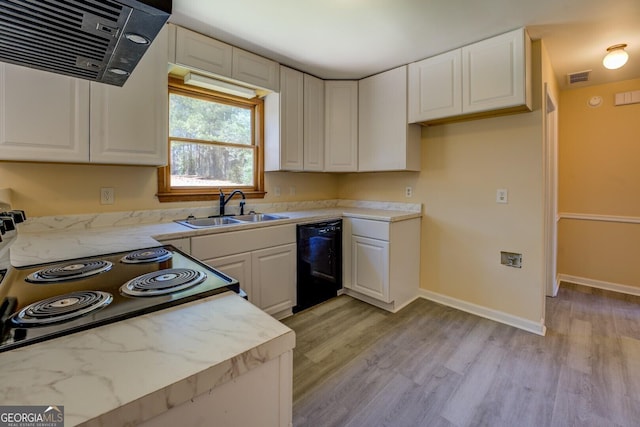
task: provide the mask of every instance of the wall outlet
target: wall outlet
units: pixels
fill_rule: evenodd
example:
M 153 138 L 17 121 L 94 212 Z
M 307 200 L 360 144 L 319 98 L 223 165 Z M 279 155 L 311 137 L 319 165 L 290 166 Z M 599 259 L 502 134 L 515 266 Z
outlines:
M 506 189 L 497 189 L 496 198 L 496 203 L 500 203 L 504 204 L 508 203 L 508 190 Z
M 275 186 L 274 189 L 274 194 L 276 197 L 280 197 L 281 195 L 281 188 L 279 186 Z
M 109 205 L 114 204 L 115 198 L 115 193 L 114 188 L 108 187 L 104 187 L 100 189 L 100 204 L 105 205 Z
M 411 186 L 407 186 L 406 188 L 405 186 L 405 197 L 407 198 L 411 198 L 413 194 L 413 191 Z
M 296 195 L 296 187 L 294 186 L 290 186 L 289 191 L 289 195 L 293 196 Z

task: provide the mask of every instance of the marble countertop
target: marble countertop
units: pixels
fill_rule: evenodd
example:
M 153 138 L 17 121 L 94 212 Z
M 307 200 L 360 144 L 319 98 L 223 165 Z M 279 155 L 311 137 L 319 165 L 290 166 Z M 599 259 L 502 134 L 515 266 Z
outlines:
M 6 352 L 0 354 L 0 401 L 4 405 L 65 405 L 65 426 L 113 426 L 134 425 L 164 412 L 238 376 L 290 350 L 295 344 L 294 332 L 237 295 L 229 292 L 194 302 Z
M 90 227 L 78 227 L 78 221 L 61 219 L 55 223 L 44 222 L 32 224 L 28 222 L 20 225 L 18 236 L 10 250 L 10 262 L 15 268 L 71 259 L 100 255 L 157 246 L 159 241 L 187 237 L 220 233 L 286 224 L 315 222 L 344 217 L 353 217 L 391 222 L 420 217 L 420 212 L 389 210 L 354 207 L 334 207 L 299 211 L 291 211 L 277 212 L 288 218 L 279 220 L 263 222 L 235 224 L 199 229 L 193 229 L 169 220 L 153 223 L 135 223 L 131 216 L 110 223 L 105 221 L 93 221 Z

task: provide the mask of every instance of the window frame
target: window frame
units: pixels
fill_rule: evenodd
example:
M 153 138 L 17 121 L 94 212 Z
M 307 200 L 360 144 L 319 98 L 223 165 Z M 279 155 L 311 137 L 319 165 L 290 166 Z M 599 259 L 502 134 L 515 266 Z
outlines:
M 169 95 L 176 94 L 200 99 L 252 108 L 254 150 L 255 154 L 254 177 L 255 186 L 199 187 L 171 187 L 171 140 L 175 138 L 171 138 L 168 131 L 169 124 L 167 119 L 167 142 L 168 158 L 167 165 L 158 168 L 157 172 L 158 191 L 157 196 L 160 202 L 196 201 L 217 200 L 220 187 L 225 191 L 239 189 L 245 194 L 246 198 L 265 198 L 264 175 L 264 101 L 260 98 L 247 99 L 184 84 L 181 78 L 169 77 L 167 100 L 169 104 Z M 177 138 L 188 142 L 198 142 L 198 140 L 193 140 Z M 225 146 L 224 142 L 216 145 Z

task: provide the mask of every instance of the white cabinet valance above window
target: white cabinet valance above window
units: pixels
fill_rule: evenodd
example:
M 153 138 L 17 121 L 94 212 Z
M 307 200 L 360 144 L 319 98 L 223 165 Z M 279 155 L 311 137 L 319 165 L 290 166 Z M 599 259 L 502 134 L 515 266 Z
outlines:
M 170 24 L 169 47 L 169 62 L 189 70 L 215 76 L 249 86 L 277 92 L 280 88 L 279 63 L 230 45 L 196 32 Z

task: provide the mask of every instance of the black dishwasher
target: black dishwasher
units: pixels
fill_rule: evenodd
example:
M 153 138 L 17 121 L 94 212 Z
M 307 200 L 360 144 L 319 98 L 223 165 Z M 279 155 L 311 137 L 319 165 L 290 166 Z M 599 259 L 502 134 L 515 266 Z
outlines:
M 342 219 L 333 221 L 310 224 L 302 224 L 297 226 L 297 304 L 293 309 L 294 314 L 298 312 L 336 296 L 338 291 L 342 286 Z

